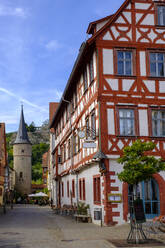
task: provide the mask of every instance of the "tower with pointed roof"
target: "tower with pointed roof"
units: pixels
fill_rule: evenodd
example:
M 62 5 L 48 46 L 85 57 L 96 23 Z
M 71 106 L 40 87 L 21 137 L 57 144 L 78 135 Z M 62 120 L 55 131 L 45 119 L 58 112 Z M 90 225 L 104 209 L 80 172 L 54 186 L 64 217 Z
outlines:
M 17 134 L 16 139 L 13 146 L 14 167 L 14 169 L 16 173 L 16 180 L 15 187 L 16 191 L 21 193 L 22 194 L 27 194 L 31 193 L 31 164 L 32 150 L 32 146 L 29 140 L 25 123 L 23 110 L 23 106 L 22 105 L 19 127 Z

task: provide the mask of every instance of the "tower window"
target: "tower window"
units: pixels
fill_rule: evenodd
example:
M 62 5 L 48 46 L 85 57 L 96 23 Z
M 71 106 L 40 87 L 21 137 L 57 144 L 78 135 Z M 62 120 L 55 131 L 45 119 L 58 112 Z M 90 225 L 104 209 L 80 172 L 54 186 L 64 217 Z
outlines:
M 20 176 L 18 177 L 23 178 L 23 172 L 20 172 Z
M 22 148 L 21 152 L 24 153 L 24 150 Z

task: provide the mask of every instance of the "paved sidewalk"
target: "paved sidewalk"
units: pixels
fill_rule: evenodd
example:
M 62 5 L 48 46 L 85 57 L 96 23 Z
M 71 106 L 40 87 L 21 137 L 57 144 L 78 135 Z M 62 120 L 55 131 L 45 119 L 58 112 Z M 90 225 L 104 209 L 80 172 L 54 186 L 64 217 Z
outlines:
M 42 207 L 34 205 L 16 205 L 13 210 L 8 210 L 6 215 L 0 215 L 0 248 L 112 248 L 116 247 L 110 241 L 117 240 L 124 240 L 127 238 L 130 228 L 129 224 L 125 224 L 120 226 L 106 227 L 102 227 L 95 225 L 91 223 L 77 223 L 72 217 L 66 216 L 57 215 L 48 207 Z M 148 245 L 147 248 L 153 247 L 158 248 L 162 248 L 163 246 L 155 246 Z M 163 234 L 161 238 L 165 239 L 165 234 Z M 133 245 L 130 247 L 134 247 Z

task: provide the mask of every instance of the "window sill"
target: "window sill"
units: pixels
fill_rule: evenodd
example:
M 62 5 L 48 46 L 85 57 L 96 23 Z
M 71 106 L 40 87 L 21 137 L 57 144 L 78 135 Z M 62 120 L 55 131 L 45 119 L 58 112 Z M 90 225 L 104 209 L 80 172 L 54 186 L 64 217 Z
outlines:
M 126 135 L 125 136 L 123 135 L 117 135 L 117 138 L 130 139 L 136 139 L 140 136 L 138 135 L 134 135 L 130 136 Z
M 136 78 L 136 76 L 134 75 L 123 75 L 115 74 L 115 77 L 122 78 L 129 78 L 127 79 L 132 78 Z
M 153 79 L 158 80 L 159 80 L 162 81 L 160 80 L 164 81 L 165 80 L 165 76 L 162 77 L 158 76 L 148 76 L 148 80 L 149 79 L 155 80 Z
M 148 138 L 152 139 L 161 140 L 165 140 L 165 137 L 159 136 L 151 136 Z
M 159 29 L 164 29 L 165 27 L 165 25 L 160 25 L 156 24 L 155 27 Z

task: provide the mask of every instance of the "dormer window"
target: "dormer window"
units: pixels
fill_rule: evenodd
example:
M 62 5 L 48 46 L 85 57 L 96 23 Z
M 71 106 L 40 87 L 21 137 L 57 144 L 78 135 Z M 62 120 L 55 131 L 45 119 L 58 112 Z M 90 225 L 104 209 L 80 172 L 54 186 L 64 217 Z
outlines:
M 157 8 L 157 24 L 160 26 L 165 26 L 165 5 L 158 5 Z

